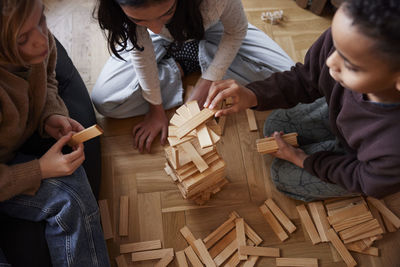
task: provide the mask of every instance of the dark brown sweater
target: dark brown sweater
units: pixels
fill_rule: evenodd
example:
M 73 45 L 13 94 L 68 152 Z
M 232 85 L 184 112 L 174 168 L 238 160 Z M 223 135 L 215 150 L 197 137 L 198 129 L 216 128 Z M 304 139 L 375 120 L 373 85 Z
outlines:
M 304 162 L 304 169 L 323 180 L 340 185 L 351 192 L 357 192 L 376 197 L 382 197 L 400 190 L 400 105 L 385 106 L 365 100 L 362 94 L 344 88 L 329 75 L 329 69 L 325 63 L 327 58 L 334 50 L 330 28 L 317 40 L 307 53 L 304 65 L 299 63 L 289 71 L 274 74 L 268 79 L 251 83 L 246 86 L 256 94 L 258 101 L 258 110 L 265 110 L 279 108 L 290 108 L 299 103 L 310 103 L 320 97 L 325 97 L 329 107 L 329 116 L 331 128 L 347 151 L 345 155 L 327 151 L 322 151 L 308 156 Z
M 29 70 L 29 76 L 25 79 L 8 71 L 4 66 L 0 65 L 0 202 L 19 194 L 34 194 L 40 186 L 42 178 L 38 160 L 31 161 L 26 163 L 9 166 L 4 164 L 12 159 L 20 146 L 37 130 L 43 134 L 43 123 L 47 117 L 53 114 L 68 115 L 67 109 L 58 94 L 57 83 L 55 78 L 56 50 L 55 42 L 53 36 L 49 32 L 49 54 L 45 62 L 31 66 Z

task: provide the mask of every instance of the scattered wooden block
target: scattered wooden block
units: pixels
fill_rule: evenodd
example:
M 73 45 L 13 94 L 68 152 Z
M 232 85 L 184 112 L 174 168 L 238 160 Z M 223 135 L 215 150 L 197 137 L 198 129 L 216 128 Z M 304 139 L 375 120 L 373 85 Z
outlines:
M 339 238 L 335 232 L 331 227 L 330 229 L 326 231 L 326 235 L 328 239 L 333 245 L 336 249 L 346 264 L 346 265 L 350 267 L 358 265 L 354 259 L 345 246 Z
M 382 234 L 382 232 L 383 232 L 381 228 L 376 228 L 369 231 L 351 238 L 347 239 L 344 239 L 343 242 L 345 244 L 351 243 L 356 241 L 364 239 L 370 237 L 374 237 L 374 236 Z
M 194 249 L 197 255 L 201 255 L 200 254 L 197 250 L 196 245 L 195 247 L 194 243 L 196 239 L 190 230 L 187 226 L 184 226 L 184 227 L 180 229 L 180 231 L 182 235 L 190 246 Z
M 248 238 L 256 245 L 258 245 L 263 241 L 259 235 L 245 222 L 244 221 L 245 229 L 245 233 Z M 234 211 L 230 213 L 230 217 L 240 218 L 239 214 L 235 211 Z
M 301 267 L 318 267 L 318 259 L 316 258 L 276 258 L 276 266 L 282 266 Z
M 235 252 L 238 248 L 238 244 L 237 240 L 233 240 L 230 244 L 223 249 L 214 259 L 214 263 L 215 262 L 217 266 L 221 266 L 231 255 L 235 253 Z
M 129 197 L 127 196 L 120 196 L 120 209 L 119 228 L 119 232 L 120 236 L 128 236 L 128 228 L 129 206 L 128 208 L 129 202 Z
M 328 240 L 326 236 L 326 232 L 330 227 L 329 223 L 327 219 L 327 215 L 325 211 L 325 209 L 322 202 L 320 201 L 316 201 L 318 202 L 312 202 L 308 203 L 309 209 L 314 222 L 317 229 L 322 242 L 327 242 Z
M 135 252 L 150 250 L 162 249 L 161 248 L 161 241 L 159 240 L 153 240 L 151 241 L 137 242 L 133 243 L 121 244 L 120 247 L 120 252 L 121 254 Z
M 251 267 L 255 266 L 256 263 L 259 257 L 260 256 L 249 256 L 248 260 L 244 263 L 242 267 Z
M 202 240 L 200 239 L 198 239 L 194 241 L 194 244 L 196 248 L 199 252 L 200 254 L 200 258 L 204 264 L 208 267 L 216 267 L 216 265 L 209 253 Z
M 238 254 L 238 252 L 237 252 L 232 255 L 232 256 L 224 266 L 225 267 L 233 267 L 237 266 L 240 262 Z
M 102 134 L 103 134 L 103 129 L 99 126 L 96 124 L 81 131 L 73 135 L 68 143 L 68 145 L 73 146 L 78 145 L 76 144 L 82 143 L 98 136 Z
M 246 240 L 245 231 L 244 222 L 243 218 L 237 218 L 236 220 L 235 218 L 236 231 L 237 245 L 238 247 L 242 246 L 246 246 Z M 239 250 L 239 260 L 247 260 L 247 256 L 246 254 L 242 254 Z
M 259 139 L 256 141 L 257 151 L 262 154 L 267 154 L 274 153 L 278 151 L 278 146 L 276 142 L 274 137 L 266 137 L 268 138 Z M 298 147 L 297 138 L 298 133 L 290 133 L 282 136 L 283 140 L 293 146 Z
M 183 250 L 184 251 L 188 259 L 193 266 L 194 267 L 203 267 L 203 265 L 199 259 L 191 246 L 190 246 Z
M 107 240 L 113 238 L 113 233 L 110 216 L 107 200 L 99 200 L 98 205 L 99 203 L 99 208 L 101 217 L 101 221 L 104 235 L 105 240 Z
M 175 253 L 178 266 L 179 267 L 188 267 L 188 265 L 184 251 L 182 250 L 183 251 L 179 251 Z
M 254 111 L 250 109 L 246 109 L 247 120 L 248 120 L 250 131 L 257 131 L 258 129 Z
M 231 217 L 226 221 L 210 234 L 205 238 L 204 237 L 203 241 L 205 244 L 207 249 L 211 248 L 211 247 L 227 233 L 232 230 L 235 226 L 235 218 L 233 217 Z
M 366 205 L 366 203 L 363 198 L 364 197 L 356 196 L 358 197 L 349 198 L 345 198 L 338 201 L 332 202 L 326 204 L 325 207 L 327 211 L 329 216 L 331 216 L 338 212 L 348 208 L 354 207 L 353 206 L 362 204 Z
M 345 245 L 348 250 L 359 253 L 374 256 L 379 256 L 379 249 L 375 247 L 370 247 L 365 249 L 361 249 L 357 246 L 352 244 L 347 244 Z
M 213 246 L 209 249 L 209 254 L 210 252 L 211 257 L 215 259 L 215 257 L 221 253 L 222 253 L 222 251 L 226 249 L 226 247 L 234 241 L 236 242 L 236 248 L 237 250 L 236 232 L 235 228 L 234 230 L 232 230 L 219 241 Z
M 268 223 L 271 227 L 274 232 L 281 241 L 288 239 L 288 236 L 281 226 L 272 213 L 269 209 L 268 207 L 263 204 L 259 208 L 262 214 Z
M 169 249 L 162 249 L 146 251 L 132 253 L 132 260 L 133 262 L 150 260 L 159 259 L 160 259 L 167 255 L 168 256 L 172 256 L 173 258 L 174 253 L 172 248 L 167 248 Z
M 241 254 L 258 256 L 271 257 L 280 257 L 280 252 L 279 248 L 260 247 L 246 246 L 239 246 L 239 255 Z
M 388 209 L 386 205 L 379 200 L 375 198 L 369 197 L 367 197 L 367 201 L 377 208 L 382 215 L 386 218 L 398 229 L 400 228 L 400 220 L 393 212 Z
M 124 255 L 120 255 L 116 257 L 115 260 L 116 262 L 118 267 L 128 267 L 128 265 L 125 259 Z
M 296 229 L 296 227 L 284 213 L 276 204 L 272 199 L 267 199 L 265 202 L 265 204 L 271 211 L 280 222 L 286 229 L 289 233 L 293 233 Z
M 368 206 L 373 217 L 374 218 L 379 222 L 381 229 L 382 227 L 383 233 L 386 233 L 386 229 L 385 224 L 381 215 L 377 208 L 370 203 L 368 203 Z M 394 227 L 393 225 L 394 230 L 397 230 Z
M 380 228 L 380 226 L 377 220 L 375 219 L 373 219 L 360 224 L 359 224 L 339 232 L 339 236 L 340 236 L 342 240 L 350 239 L 363 234 L 371 231 L 377 228 Z
M 373 219 L 371 212 L 370 213 L 369 211 L 362 214 L 354 216 L 350 216 L 337 223 L 332 225 L 336 232 L 342 231 L 368 221 Z M 329 221 L 329 216 L 328 219 Z
M 174 256 L 175 255 L 167 255 L 169 254 L 166 255 L 162 258 L 161 259 L 155 266 L 156 267 L 167 267 L 169 263 L 173 260 Z
M 319 234 L 318 234 L 316 229 L 308 212 L 306 207 L 302 204 L 303 205 L 296 206 L 296 208 L 299 214 L 301 220 L 311 240 L 311 241 L 314 245 L 321 242 L 321 240 Z
M 351 217 L 355 216 L 369 212 L 367 207 L 366 206 L 362 204 L 358 204 L 358 205 L 351 206 L 350 208 L 344 209 L 339 211 L 332 215 L 327 218 L 329 223 L 332 225 L 342 222 L 342 221 L 350 218 Z

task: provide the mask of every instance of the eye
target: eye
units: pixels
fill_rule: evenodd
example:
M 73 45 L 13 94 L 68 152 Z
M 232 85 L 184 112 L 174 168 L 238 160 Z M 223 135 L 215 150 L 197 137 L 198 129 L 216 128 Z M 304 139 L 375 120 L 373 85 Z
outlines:
M 17 44 L 19 45 L 23 45 L 27 43 L 28 39 L 28 38 L 27 34 L 23 34 L 19 36 L 17 40 Z

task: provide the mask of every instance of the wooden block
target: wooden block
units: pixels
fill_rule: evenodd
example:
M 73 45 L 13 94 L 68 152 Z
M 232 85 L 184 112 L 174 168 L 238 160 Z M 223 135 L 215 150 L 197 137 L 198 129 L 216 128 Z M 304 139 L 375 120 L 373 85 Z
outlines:
M 243 218 L 237 218 L 236 220 L 235 218 L 236 231 L 237 245 L 238 247 L 245 246 L 246 246 L 246 240 L 245 231 L 244 222 Z M 239 260 L 247 260 L 247 256 L 246 254 L 242 254 L 239 250 Z
M 342 231 L 346 229 L 350 228 L 368 221 L 373 219 L 371 212 L 370 213 L 369 211 L 362 214 L 351 217 L 349 217 L 337 223 L 332 225 L 336 232 Z M 328 219 L 329 221 L 329 216 Z
M 263 241 L 259 235 L 245 222 L 244 221 L 245 227 L 245 233 L 248 238 L 256 245 L 258 245 Z M 230 214 L 230 217 L 238 218 L 240 217 L 238 213 L 236 211 L 232 211 Z
M 132 260 L 133 262 L 150 260 L 159 259 L 160 259 L 167 255 L 168 256 L 173 256 L 174 254 L 173 249 L 171 248 L 166 248 L 168 249 L 164 249 L 152 250 L 148 251 L 136 252 L 132 253 Z
M 212 140 L 213 144 L 215 144 L 219 142 L 221 138 L 220 137 L 213 129 L 209 128 L 208 129 L 209 133 Z
M 382 227 L 383 233 L 387 233 L 386 232 L 385 222 L 384 222 L 382 217 L 377 208 L 370 203 L 368 203 L 369 208 L 372 215 L 372 216 L 379 222 L 381 229 Z M 394 230 L 397 230 L 394 227 L 393 225 Z
M 286 229 L 289 233 L 293 233 L 296 229 L 296 227 L 284 213 L 276 204 L 272 199 L 267 199 L 265 202 L 266 205 L 280 222 Z
M 192 118 L 193 113 L 192 115 L 189 106 L 188 108 L 189 103 L 185 104 L 187 105 L 183 105 L 179 107 L 176 111 L 176 113 L 180 115 L 185 121 L 191 118 Z M 198 107 L 197 102 L 193 101 L 191 102 L 196 103 L 197 109 Z
M 100 211 L 101 219 L 102 226 L 105 240 L 107 240 L 113 238 L 113 233 L 110 216 L 107 200 L 99 200 L 98 202 Z
M 304 267 L 302 266 L 309 267 L 318 267 L 318 259 L 316 258 L 276 258 L 276 266 L 283 266 L 300 267 Z
M 178 128 L 186 122 L 186 119 L 178 114 L 174 114 L 170 121 L 170 124 L 174 125 L 172 126 L 177 126 Z
M 356 266 L 357 264 L 356 262 L 345 246 L 339 238 L 333 229 L 332 228 L 326 231 L 326 235 L 329 240 L 333 245 L 336 249 L 348 267 L 349 266 Z
M 349 239 L 360 235 L 373 230 L 380 227 L 378 221 L 375 219 L 373 219 L 368 221 L 354 226 L 339 232 L 339 236 L 340 236 L 342 240 Z
M 221 266 L 238 248 L 238 244 L 237 240 L 234 240 L 227 246 L 214 258 L 214 262 L 215 262 L 217 266 Z
M 301 220 L 311 240 L 314 245 L 321 242 L 321 240 L 319 234 L 318 234 L 316 229 L 308 212 L 306 207 L 302 204 L 303 205 L 296 206 L 296 208 L 299 214 Z
M 176 182 L 178 181 L 178 177 L 175 174 L 167 162 L 165 165 L 165 168 L 164 169 L 168 176 L 169 175 L 175 183 Z
M 103 129 L 99 126 L 96 124 L 81 131 L 73 135 L 68 143 L 68 145 L 73 146 L 84 142 L 103 134 Z
M 212 135 L 211 132 L 212 130 L 217 136 L 221 136 L 222 134 L 222 130 L 221 128 L 215 119 L 213 119 L 209 121 L 206 124 L 207 128 L 208 127 L 210 134 L 211 135 Z M 217 143 L 214 140 L 212 141 L 215 143 Z
M 213 246 L 209 249 L 209 252 L 212 258 L 214 258 L 218 255 L 230 244 L 235 240 L 236 243 L 236 231 L 235 229 L 231 231 L 226 235 L 219 241 Z
M 120 252 L 121 254 L 135 252 L 150 250 L 162 249 L 161 248 L 161 241 L 159 240 L 153 240 L 151 241 L 137 242 L 133 243 L 121 244 L 120 247 Z
M 330 227 L 329 223 L 327 219 L 327 215 L 324 207 L 322 201 L 318 201 L 316 202 L 312 202 L 308 203 L 309 209 L 315 225 L 317 229 L 322 242 L 327 242 L 328 240 L 326 236 L 326 232 Z
M 239 256 L 238 252 L 237 252 L 232 255 L 232 256 L 224 266 L 225 267 L 234 267 L 238 265 L 240 263 Z
M 225 135 L 224 134 L 226 121 L 227 117 L 225 116 L 221 116 L 220 118 L 219 116 L 218 125 L 220 127 L 221 131 L 221 136 Z
M 188 259 L 193 266 L 194 267 L 203 267 L 203 265 L 199 259 L 191 246 L 190 246 L 183 250 L 184 251 Z
M 196 128 L 197 135 L 200 145 L 202 148 L 212 146 L 213 144 L 213 142 L 209 133 L 206 125 L 202 124 Z M 187 102 L 187 106 L 191 116 L 193 116 L 199 113 L 200 113 L 200 109 L 196 101 L 192 101 L 188 103 Z
M 120 236 L 128 236 L 128 222 L 129 212 L 128 214 L 129 208 L 129 197 L 127 196 L 120 196 L 120 209 L 119 228 L 119 232 Z
M 179 267 L 188 267 L 188 265 L 184 251 L 182 250 L 183 251 L 179 251 L 175 253 L 178 266 Z
M 350 208 L 356 205 L 362 204 L 366 204 L 363 198 L 359 196 L 355 197 L 342 199 L 341 200 L 325 204 L 326 210 L 328 211 L 328 215 L 331 216 L 334 214 L 347 208 Z
M 184 226 L 184 227 L 180 229 L 180 231 L 182 235 L 190 246 L 194 249 L 197 255 L 200 255 L 196 248 L 194 244 L 194 242 L 196 239 L 190 230 L 187 226 Z
M 246 109 L 247 120 L 248 120 L 250 131 L 256 131 L 258 130 L 257 123 L 255 116 L 254 110 L 248 109 Z
M 387 229 L 388 232 L 395 232 L 397 231 L 396 227 L 392 224 L 388 218 L 382 215 L 382 219 L 384 223 L 385 227 L 382 229 Z M 379 200 L 384 206 L 385 204 L 385 203 L 383 199 Z M 373 206 L 372 204 L 371 206 Z
M 173 137 L 172 136 L 167 138 L 168 142 L 169 142 L 170 146 L 177 146 L 183 143 L 190 141 L 192 141 L 195 137 L 188 135 L 183 138 Z
M 196 247 L 200 254 L 200 258 L 204 264 L 208 267 L 216 267 L 216 265 L 209 253 L 202 240 L 200 239 L 198 239 L 194 241 L 195 248 Z
M 259 257 L 260 256 L 255 256 L 251 255 L 253 256 L 249 256 L 247 261 L 244 263 L 242 267 L 251 267 L 255 266 L 256 263 Z
M 177 136 L 178 138 L 182 138 L 195 129 L 200 125 L 204 123 L 212 117 L 214 116 L 217 111 L 218 110 L 213 110 L 206 108 L 202 110 L 191 118 L 191 119 L 187 121 L 178 128 Z
M 241 254 L 258 256 L 271 257 L 280 257 L 280 252 L 279 248 L 260 247 L 246 246 L 239 246 L 239 255 Z
M 173 260 L 174 256 L 175 255 L 166 255 L 154 266 L 157 267 L 167 267 L 169 263 Z
M 359 253 L 374 256 L 379 256 L 379 249 L 375 247 L 370 247 L 363 250 L 359 249 L 360 248 L 351 244 L 347 244 L 345 245 L 348 250 Z
M 400 220 L 393 212 L 388 209 L 386 205 L 379 200 L 375 198 L 369 197 L 367 197 L 367 201 L 377 208 L 382 215 L 386 218 L 398 229 L 400 228 Z
M 215 230 L 211 233 L 205 238 L 204 237 L 203 241 L 205 244 L 207 249 L 209 249 L 211 247 L 227 233 L 232 229 L 235 227 L 235 218 L 231 217 L 221 225 Z
M 352 206 L 349 208 L 341 210 L 336 213 L 332 215 L 327 218 L 329 223 L 332 225 L 339 223 L 350 218 L 351 217 L 357 216 L 369 212 L 367 207 L 366 206 L 362 204 L 357 204 L 359 205 Z
M 120 255 L 116 257 L 115 260 L 116 262 L 118 267 L 128 267 L 128 265 L 125 259 L 124 255 Z
M 201 172 L 203 172 L 209 168 L 208 164 L 205 161 L 201 156 L 190 142 L 187 142 L 180 144 L 184 151 L 190 155 L 192 162 L 196 165 L 197 169 Z
M 176 170 L 177 169 L 180 167 L 179 158 L 179 153 L 178 149 L 174 148 L 176 147 L 171 147 L 171 156 L 172 154 L 171 162 Z
M 278 151 L 278 146 L 276 142 L 274 137 L 266 137 L 268 138 L 259 139 L 256 141 L 257 151 L 261 154 L 267 154 L 274 153 Z M 290 133 L 282 136 L 283 140 L 293 146 L 298 147 L 297 138 L 298 133 Z
M 348 239 L 343 239 L 343 243 L 346 244 L 354 242 L 360 240 L 370 237 L 371 237 L 382 234 L 383 231 L 382 230 L 379 226 L 378 228 L 373 229 L 361 234 Z
M 281 226 L 272 213 L 269 209 L 268 207 L 263 204 L 259 208 L 264 217 L 268 223 L 271 227 L 274 232 L 281 241 L 287 240 L 288 236 Z

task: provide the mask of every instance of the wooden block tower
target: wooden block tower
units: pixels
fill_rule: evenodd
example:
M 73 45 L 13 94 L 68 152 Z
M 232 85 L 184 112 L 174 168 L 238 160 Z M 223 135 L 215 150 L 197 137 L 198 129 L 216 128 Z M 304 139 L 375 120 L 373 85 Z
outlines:
M 168 141 L 170 145 L 165 148 L 166 157 L 167 161 L 165 169 L 166 173 L 172 178 L 177 185 L 185 199 L 194 200 L 197 204 L 201 205 L 210 199 L 211 195 L 220 191 L 221 187 L 228 183 L 225 177 L 225 163 L 216 150 L 216 144 L 220 139 L 221 130 L 218 126 L 213 118 L 216 110 L 211 110 L 206 108 L 201 111 L 196 101 L 193 101 L 179 107 L 170 121 Z

